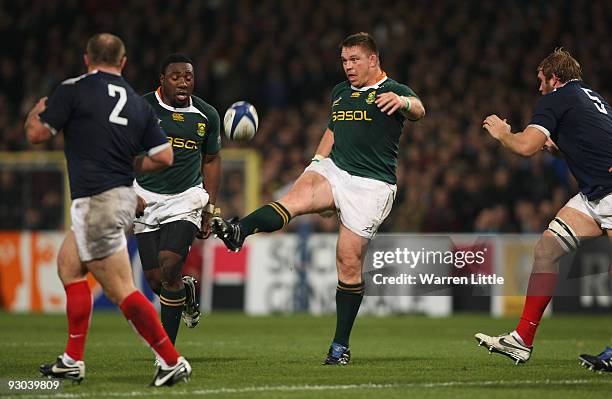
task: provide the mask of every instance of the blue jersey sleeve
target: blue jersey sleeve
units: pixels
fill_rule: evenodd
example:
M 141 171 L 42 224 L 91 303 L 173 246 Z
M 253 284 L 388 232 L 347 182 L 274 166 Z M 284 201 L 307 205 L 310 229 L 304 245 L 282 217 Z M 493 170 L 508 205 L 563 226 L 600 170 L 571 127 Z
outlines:
M 47 100 L 46 108 L 39 116 L 41 122 L 51 129 L 52 133 L 55 134 L 64 128 L 72 113 L 76 103 L 74 85 L 64 83 L 59 86 Z
M 550 93 L 550 94 L 543 96 L 535 105 L 533 114 L 530 120 L 529 125 L 537 128 L 543 132 L 554 141 L 556 141 L 557 135 L 557 128 L 560 120 L 565 110 L 563 104 L 557 100 L 558 96 L 553 95 L 556 93 Z
M 144 101 L 146 112 L 146 122 L 143 137 L 142 135 L 141 145 L 144 150 L 150 153 L 150 151 L 156 152 L 156 149 L 160 148 L 165 145 L 170 145 L 167 136 L 160 126 L 159 121 L 152 107 Z

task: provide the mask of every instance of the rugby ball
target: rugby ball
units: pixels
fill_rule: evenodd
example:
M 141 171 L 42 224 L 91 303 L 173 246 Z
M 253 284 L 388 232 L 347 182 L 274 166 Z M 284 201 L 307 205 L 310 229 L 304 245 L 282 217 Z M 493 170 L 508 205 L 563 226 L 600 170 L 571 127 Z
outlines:
M 258 115 L 254 106 L 246 101 L 239 101 L 231 105 L 227 110 L 224 116 L 224 130 L 227 138 L 233 141 L 248 141 L 254 136 L 258 128 Z

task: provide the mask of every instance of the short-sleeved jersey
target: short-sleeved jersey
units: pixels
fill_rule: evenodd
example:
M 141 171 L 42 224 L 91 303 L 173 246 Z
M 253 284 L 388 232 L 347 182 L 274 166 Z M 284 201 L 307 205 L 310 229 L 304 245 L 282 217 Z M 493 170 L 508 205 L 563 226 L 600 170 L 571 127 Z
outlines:
M 612 175 L 608 170 L 612 165 L 612 111 L 609 104 L 597 93 L 592 90 L 581 81 L 573 80 L 552 92 L 542 97 L 537 103 L 529 125 L 537 128 L 553 140 L 565 156 L 569 167 L 578 182 L 580 190 L 589 200 L 597 200 L 612 192 Z
M 72 199 L 92 196 L 118 186 L 130 186 L 134 180 L 133 161 L 136 154 L 147 150 L 151 155 L 167 146 L 167 137 L 158 125 L 156 116 L 151 106 L 140 97 L 120 75 L 96 71 L 64 81 L 54 92 L 48 100 L 46 108 L 40 115 L 40 121 L 54 133 L 63 130 L 65 138 L 64 150 L 67 161 Z
M 345 81 L 337 85 L 332 91 L 332 99 L 331 112 L 328 127 L 334 134 L 334 142 L 331 152 L 330 157 L 338 167 L 352 175 L 380 180 L 392 184 L 396 184 L 396 175 L 399 147 L 399 142 L 405 118 L 399 111 L 390 116 L 382 112 L 375 103 L 376 95 L 387 92 L 393 92 L 399 95 L 416 97 L 415 93 L 407 86 L 385 76 L 382 80 L 371 86 L 357 89 L 351 86 L 349 82 Z
M 139 185 L 147 190 L 162 194 L 177 194 L 202 183 L 203 179 L 201 168 L 203 155 L 217 154 L 221 147 L 219 115 L 215 108 L 196 96 L 191 95 L 189 107 L 175 108 L 164 103 L 161 98 L 160 87 L 158 90 L 147 94 L 143 97 L 153 108 L 159 120 L 160 125 L 166 133 L 174 151 L 174 161 L 172 166 L 161 171 L 137 176 L 137 181 Z

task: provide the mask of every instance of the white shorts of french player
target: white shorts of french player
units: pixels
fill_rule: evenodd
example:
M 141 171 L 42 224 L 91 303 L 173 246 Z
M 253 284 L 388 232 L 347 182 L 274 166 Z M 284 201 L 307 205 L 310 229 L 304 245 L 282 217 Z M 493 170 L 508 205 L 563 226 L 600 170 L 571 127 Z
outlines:
M 612 229 L 612 193 L 598 200 L 590 201 L 588 199 L 584 194 L 578 193 L 567 202 L 565 206 L 575 209 L 593 218 L 602 229 Z
M 330 183 L 335 204 L 341 223 L 347 228 L 359 236 L 369 239 L 374 237 L 378 229 L 390 212 L 396 194 L 397 186 L 380 181 L 352 175 L 336 166 L 330 158 L 326 158 L 318 162 L 313 162 L 306 168 L 304 172 L 315 172 L 326 178 Z
M 111 189 L 94 196 L 75 199 L 72 204 L 71 211 L 72 230 L 75 235 L 79 257 L 84 262 L 105 258 L 125 247 L 127 243 L 125 235 L 132 225 L 137 201 L 136 196 L 132 187 L 123 186 Z
M 144 210 L 144 215 L 134 220 L 134 233 L 137 234 L 159 230 L 162 224 L 183 220 L 188 221 L 200 228 L 202 217 L 202 209 L 208 204 L 209 198 L 208 194 L 201 184 L 190 188 L 183 192 L 175 194 L 161 194 L 149 191 L 139 186 L 135 180 L 133 184 L 135 192 L 147 202 L 147 206 Z

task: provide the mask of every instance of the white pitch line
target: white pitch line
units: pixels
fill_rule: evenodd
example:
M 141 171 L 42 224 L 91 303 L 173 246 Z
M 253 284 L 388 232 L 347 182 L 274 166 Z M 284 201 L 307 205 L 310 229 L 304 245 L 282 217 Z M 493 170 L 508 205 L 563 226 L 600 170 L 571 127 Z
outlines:
M 507 381 L 502 380 L 476 381 L 458 381 L 394 384 L 376 384 L 372 383 L 364 384 L 329 385 L 289 385 L 234 388 L 200 389 L 190 391 L 166 389 L 158 390 L 151 388 L 145 391 L 86 393 L 73 393 L 39 394 L 27 395 L 21 394 L 14 397 L 21 399 L 32 398 L 36 399 L 55 398 L 61 398 L 72 399 L 97 397 L 101 395 L 105 397 L 140 397 L 161 396 L 216 395 L 273 392 L 315 391 L 328 390 L 394 389 L 415 388 L 422 388 L 426 389 L 452 387 L 488 387 L 492 386 L 541 385 L 579 385 L 592 383 L 599 384 L 612 384 L 612 380 L 607 379 L 595 380 L 591 379 L 557 380 L 529 380 Z

